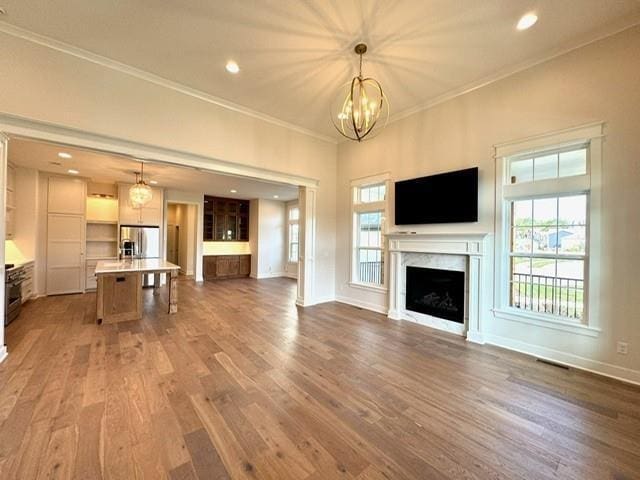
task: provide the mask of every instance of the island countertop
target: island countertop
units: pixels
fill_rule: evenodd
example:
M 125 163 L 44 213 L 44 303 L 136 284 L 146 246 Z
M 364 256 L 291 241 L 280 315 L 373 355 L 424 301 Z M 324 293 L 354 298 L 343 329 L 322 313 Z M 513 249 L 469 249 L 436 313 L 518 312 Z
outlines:
M 135 272 L 166 272 L 179 269 L 181 268 L 177 265 L 161 259 L 124 259 L 120 260 L 102 260 L 97 263 L 95 270 L 95 275 L 113 274 Z

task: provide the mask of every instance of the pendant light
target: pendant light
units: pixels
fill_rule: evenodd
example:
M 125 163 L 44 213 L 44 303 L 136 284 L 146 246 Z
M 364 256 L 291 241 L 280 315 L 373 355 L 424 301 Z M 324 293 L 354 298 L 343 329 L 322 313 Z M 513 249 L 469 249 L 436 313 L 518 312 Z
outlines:
M 349 82 L 341 87 L 331 107 L 331 119 L 338 132 L 347 138 L 359 142 L 367 138 L 371 138 L 386 125 L 389 115 L 389 108 L 387 99 L 379 82 L 371 77 L 363 77 L 362 70 L 362 58 L 367 49 L 367 44 L 360 43 L 355 46 L 354 51 L 359 57 L 359 73 Z
M 152 200 L 152 189 L 144 180 L 143 173 L 144 175 L 144 162 L 141 162 L 141 171 L 139 175 L 136 171 L 135 173 L 136 177 L 136 183 L 129 190 L 129 197 L 130 203 L 133 208 L 141 208 Z

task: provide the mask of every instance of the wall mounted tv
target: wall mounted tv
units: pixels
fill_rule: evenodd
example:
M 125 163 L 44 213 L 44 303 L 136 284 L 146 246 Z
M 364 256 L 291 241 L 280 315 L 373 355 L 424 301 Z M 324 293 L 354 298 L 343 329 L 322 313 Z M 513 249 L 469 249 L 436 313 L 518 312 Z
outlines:
M 395 182 L 395 225 L 408 225 L 469 222 L 478 222 L 478 167 L 450 172 L 408 180 Z

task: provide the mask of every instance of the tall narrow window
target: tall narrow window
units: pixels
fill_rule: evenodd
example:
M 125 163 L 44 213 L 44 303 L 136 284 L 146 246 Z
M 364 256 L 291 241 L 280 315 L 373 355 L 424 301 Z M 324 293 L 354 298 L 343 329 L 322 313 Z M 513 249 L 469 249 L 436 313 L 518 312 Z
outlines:
M 589 192 L 583 183 L 575 182 L 573 177 L 586 176 L 588 164 L 588 148 L 583 145 L 511 157 L 506 159 L 505 209 L 508 220 L 505 224 L 505 233 L 508 237 L 508 270 L 507 287 L 509 294 L 509 306 L 517 309 L 550 315 L 564 319 L 582 321 L 585 315 L 586 281 L 588 277 L 589 227 Z
M 289 263 L 297 263 L 299 256 L 299 208 L 296 206 L 290 206 L 288 210 L 288 259 Z
M 387 181 L 378 179 L 370 183 L 366 181 L 353 186 L 353 241 L 352 282 L 366 286 L 381 287 L 385 285 L 385 254 L 383 234 L 387 208 L 386 200 L 387 194 Z

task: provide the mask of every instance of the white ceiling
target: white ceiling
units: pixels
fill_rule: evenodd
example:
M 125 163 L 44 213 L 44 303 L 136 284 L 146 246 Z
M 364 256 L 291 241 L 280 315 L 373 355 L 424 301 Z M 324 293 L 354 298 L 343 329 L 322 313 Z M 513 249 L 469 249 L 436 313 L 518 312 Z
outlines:
M 145 0 L 127 1 L 95 0 L 0 0 L 7 13 L 2 20 L 30 31 L 56 39 L 318 133 L 337 137 L 327 113 L 336 87 L 350 79 L 357 65 L 352 46 L 363 40 L 371 47 L 365 58 L 364 72 L 380 80 L 390 99 L 392 117 L 471 86 L 505 74 L 636 23 L 640 22 L 640 2 L 636 0 L 337 0 L 308 1 L 292 0 Z M 535 10 L 540 20 L 531 30 L 521 32 L 514 29 L 520 15 Z M 231 57 L 239 63 L 242 72 L 232 77 L 223 67 Z
M 119 182 L 134 183 L 135 173 L 140 171 L 140 163 L 128 157 L 97 152 L 21 138 L 10 138 L 7 158 L 15 165 L 51 173 L 68 174 L 67 169 L 77 169 L 81 177 L 87 178 L 96 183 L 115 183 Z M 185 191 L 202 193 L 233 198 L 248 199 L 260 198 L 273 200 L 276 194 L 281 202 L 298 198 L 298 189 L 294 186 L 266 182 L 243 177 L 230 176 L 183 167 L 154 162 L 145 162 L 144 171 L 145 180 L 154 180 L 158 182 L 155 186 Z M 59 158 L 58 152 L 64 152 L 72 155 L 71 159 Z M 231 193 L 230 189 L 235 189 L 238 193 Z

